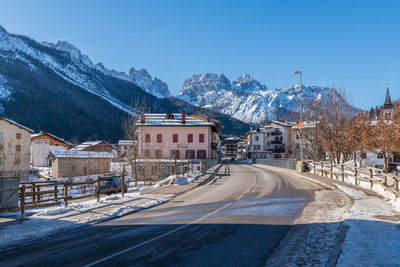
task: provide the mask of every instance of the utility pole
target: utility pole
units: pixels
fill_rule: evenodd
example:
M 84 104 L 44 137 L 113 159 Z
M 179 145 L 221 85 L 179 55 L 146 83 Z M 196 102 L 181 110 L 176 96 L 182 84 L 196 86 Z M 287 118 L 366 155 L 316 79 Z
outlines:
M 300 101 L 300 123 L 302 127 L 302 72 L 300 71 L 296 71 L 292 73 L 295 74 L 299 74 L 300 78 L 300 97 L 299 95 Z M 302 133 L 302 128 L 301 126 L 299 130 L 300 138 L 300 158 L 303 163 L 303 150 Z

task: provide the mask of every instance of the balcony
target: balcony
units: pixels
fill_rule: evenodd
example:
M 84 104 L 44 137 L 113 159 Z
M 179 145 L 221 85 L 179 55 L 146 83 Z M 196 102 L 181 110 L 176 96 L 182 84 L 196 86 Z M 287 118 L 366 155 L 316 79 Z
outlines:
M 276 145 L 281 145 L 282 143 L 282 141 L 271 141 L 271 144 Z
M 276 136 L 281 135 L 284 133 L 281 131 L 273 131 L 275 132 L 271 132 L 271 136 Z

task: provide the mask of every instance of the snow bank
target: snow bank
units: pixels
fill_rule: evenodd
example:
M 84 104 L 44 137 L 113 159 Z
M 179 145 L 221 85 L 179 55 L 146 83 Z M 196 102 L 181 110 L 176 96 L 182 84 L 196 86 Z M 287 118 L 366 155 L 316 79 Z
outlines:
M 400 245 L 400 239 L 399 222 L 395 220 L 391 221 L 385 221 L 380 218 L 398 218 L 398 214 L 393 209 L 389 202 L 377 197 L 369 196 L 363 192 L 352 188 L 336 184 L 338 188 L 353 198 L 354 203 L 347 213 L 347 217 L 344 223 L 350 227 L 342 247 L 342 252 L 336 266 L 395 266 L 399 264 L 400 260 L 400 255 L 399 251 Z

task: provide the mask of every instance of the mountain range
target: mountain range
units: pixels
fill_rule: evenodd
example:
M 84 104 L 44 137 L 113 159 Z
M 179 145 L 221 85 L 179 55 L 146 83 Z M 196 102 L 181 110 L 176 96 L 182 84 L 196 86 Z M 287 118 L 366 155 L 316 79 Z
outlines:
M 101 63 L 95 64 L 76 47 L 65 41 L 54 43 L 44 42 L 40 43 L 28 37 L 10 33 L 0 26 L 0 116 L 12 119 L 37 131 L 42 130 L 52 133 L 68 140 L 78 142 L 88 140 L 102 139 L 111 142 L 124 138 L 123 123 L 129 115 L 133 106 L 139 105 L 147 112 L 180 112 L 184 109 L 187 113 L 200 112 L 221 121 L 223 134 L 229 133 L 239 135 L 244 133 L 249 129 L 250 125 L 224 114 L 189 104 L 176 98 L 172 97 L 167 85 L 159 79 L 151 77 L 145 69 L 137 70 L 132 68 L 126 73 L 108 69 Z
M 284 88 L 271 90 L 253 78 L 248 74 L 243 75 L 234 81 L 230 82 L 228 78 L 222 74 L 208 73 L 206 74 L 197 74 L 190 78 L 184 81 L 182 88 L 177 97 L 187 102 L 200 107 L 224 113 L 235 118 L 248 123 L 260 123 L 276 119 L 297 119 L 297 113 L 299 110 L 300 85 L 291 86 Z M 324 102 L 330 94 L 335 89 L 327 87 L 307 86 L 301 86 L 303 101 L 306 102 L 313 101 Z

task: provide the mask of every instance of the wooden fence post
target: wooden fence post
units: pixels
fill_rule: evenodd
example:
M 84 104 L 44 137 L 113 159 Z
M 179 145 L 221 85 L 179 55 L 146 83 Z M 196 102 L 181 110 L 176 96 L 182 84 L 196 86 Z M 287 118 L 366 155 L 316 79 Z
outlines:
M 357 187 L 357 180 L 358 172 L 357 167 L 354 167 L 354 171 L 355 177 L 354 176 L 355 180 L 355 184 Z
M 324 164 L 321 160 L 321 176 L 324 176 Z
M 66 183 L 64 183 L 64 200 L 65 208 L 69 207 L 68 206 L 68 187 Z
M 57 183 L 55 183 L 54 190 L 55 190 L 54 195 L 55 200 L 57 203 L 58 199 L 58 190 Z
M 344 166 L 342 163 L 341 165 L 342 179 L 343 183 L 344 181 Z
M 191 164 L 191 170 L 193 174 L 194 172 L 194 162 L 192 159 Z
M 331 162 L 330 166 L 330 170 L 331 174 L 330 172 L 330 178 L 333 179 L 333 162 Z
M 372 191 L 373 183 L 373 171 L 371 167 L 370 169 L 370 188 Z
M 25 185 L 22 185 L 20 195 L 20 199 L 21 213 L 21 217 L 20 219 L 21 221 L 24 220 L 25 212 Z
M 384 185 L 387 186 L 388 186 L 387 179 L 387 175 L 385 172 L 384 181 Z
M 121 187 L 122 197 L 124 197 L 125 191 L 125 170 L 123 170 L 121 180 Z
M 398 177 L 395 178 L 396 190 L 399 191 L 399 182 Z
M 313 170 L 314 176 L 316 173 L 316 163 L 317 162 L 313 161 Z
M 96 192 L 97 202 L 100 202 L 100 177 L 98 177 L 97 181 Z
M 36 189 L 36 183 L 32 183 L 32 190 L 31 188 L 32 192 L 32 201 L 35 202 L 36 200 L 36 193 L 35 195 Z

